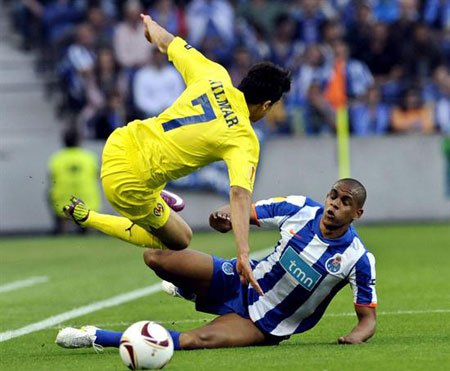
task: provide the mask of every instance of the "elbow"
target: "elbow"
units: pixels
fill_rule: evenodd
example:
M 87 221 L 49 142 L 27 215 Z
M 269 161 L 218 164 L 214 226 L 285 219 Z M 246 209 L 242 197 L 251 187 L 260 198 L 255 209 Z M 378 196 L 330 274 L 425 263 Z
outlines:
M 230 199 L 239 199 L 246 198 L 251 199 L 251 195 L 250 191 L 244 188 L 237 186 L 232 186 L 230 190 Z

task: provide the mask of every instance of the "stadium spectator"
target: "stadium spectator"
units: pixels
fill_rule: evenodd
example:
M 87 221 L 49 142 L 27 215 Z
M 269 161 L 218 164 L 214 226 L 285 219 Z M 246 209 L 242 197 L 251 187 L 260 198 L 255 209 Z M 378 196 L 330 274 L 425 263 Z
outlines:
M 81 9 L 76 6 L 72 1 L 66 0 L 57 0 L 55 1 L 45 1 L 42 10 L 42 21 L 44 33 L 44 40 L 45 44 L 55 44 L 65 35 L 71 32 L 73 28 L 82 18 L 82 14 Z
M 97 48 L 108 46 L 111 46 L 114 30 L 112 23 L 112 19 L 108 18 L 103 10 L 100 6 L 94 6 L 89 8 L 88 8 L 86 17 L 87 21 L 91 26 L 93 30 L 95 37 L 94 45 L 96 49 Z
M 113 42 L 116 57 L 120 65 L 128 71 L 134 71 L 138 68 L 146 64 L 151 59 L 151 49 L 143 36 L 144 32 L 144 28 L 139 15 L 144 11 L 138 0 L 128 0 L 124 5 L 124 20 L 116 25 Z
M 335 19 L 331 19 L 324 22 L 321 35 L 322 39 L 322 44 L 324 48 L 324 53 L 333 53 L 329 48 L 338 41 L 342 41 L 345 35 L 345 32 L 342 24 L 339 20 Z
M 372 25 L 370 37 L 365 46 L 361 45 L 361 49 L 358 51 L 355 49 L 355 54 L 360 56 L 361 61 L 367 64 L 368 67 L 374 76 L 375 80 L 380 83 L 386 82 L 389 78 L 393 70 L 395 64 L 399 62 L 397 58 L 399 51 L 394 50 L 389 39 L 388 26 L 384 23 L 378 22 Z
M 54 220 L 54 234 L 59 234 L 63 233 L 68 229 L 67 220 L 63 212 L 63 207 L 69 197 L 74 194 L 77 194 L 92 205 L 93 210 L 100 210 L 101 206 L 101 197 L 100 188 L 98 182 L 98 176 L 99 170 L 98 159 L 96 154 L 80 147 L 80 140 L 78 132 L 74 129 L 70 129 L 65 132 L 64 137 L 64 143 L 65 147 L 51 156 L 48 167 L 49 171 L 49 181 L 48 194 L 49 204 Z M 77 232 L 84 233 L 85 231 L 79 227 Z
M 305 134 L 310 135 L 332 134 L 335 132 L 336 124 L 336 117 L 335 110 L 331 104 L 323 95 L 320 83 L 312 82 L 309 86 L 307 94 L 307 97 L 304 109 L 304 116 Z
M 125 125 L 129 121 L 125 107 L 123 96 L 120 90 L 116 89 L 117 90 L 109 91 L 106 93 L 104 98 L 106 103 L 95 112 L 94 116 L 87 121 L 87 130 L 89 138 L 106 140 L 112 132 L 117 128 Z
M 133 88 L 133 98 L 136 107 L 142 119 L 157 116 L 173 103 L 183 91 L 185 87 L 182 78 L 175 68 L 167 62 L 167 57 L 156 49 L 153 49 L 152 63 L 149 63 L 137 71 L 134 77 Z
M 449 70 L 444 64 L 435 69 L 432 77 L 432 81 L 427 84 L 425 91 L 425 100 L 427 104 L 434 104 L 434 115 L 437 128 L 443 133 L 450 134 L 450 74 Z
M 325 97 L 332 106 L 336 109 L 346 105 L 348 98 L 355 100 L 361 99 L 367 92 L 369 88 L 374 82 L 373 76 L 365 64 L 357 60 L 349 59 L 349 50 L 347 44 L 342 41 L 336 41 L 333 45 L 334 58 L 331 72 L 329 80 L 325 88 Z
M 105 139 L 106 137 L 95 134 L 97 131 L 94 124 L 97 120 L 92 118 L 100 111 L 105 112 L 104 108 L 107 107 L 108 97 L 116 96 L 115 92 L 122 97 L 126 92 L 128 82 L 125 74 L 121 72 L 113 51 L 111 47 L 104 47 L 98 50 L 98 55 L 93 73 L 89 73 L 86 79 L 86 103 L 79 117 L 80 127 L 87 128 L 86 136 L 92 138 L 92 137 Z M 111 127 L 116 128 L 117 124 Z M 117 126 L 122 126 L 124 122 Z M 123 102 L 123 98 L 119 101 Z
M 356 5 L 356 12 L 355 17 L 348 26 L 345 33 L 346 42 L 348 43 L 351 51 L 351 57 L 360 60 L 365 61 L 364 57 L 370 44 L 372 37 L 373 28 L 375 20 L 371 7 L 367 2 L 361 2 Z
M 238 15 L 242 16 L 251 24 L 261 30 L 261 34 L 267 37 L 272 34 L 275 26 L 275 21 L 278 17 L 280 15 L 285 13 L 287 9 L 285 2 L 279 2 L 267 0 L 249 0 L 240 2 L 239 3 L 237 10 Z
M 169 331 L 174 341 L 174 349 L 190 349 L 236 347 L 259 345 L 276 345 L 293 335 L 310 330 L 318 323 L 335 295 L 348 284 L 353 288 L 353 301 L 358 323 L 348 334 L 337 339 L 338 344 L 361 344 L 375 334 L 377 297 L 375 287 L 375 258 L 365 247 L 351 223 L 362 216 L 366 193 L 364 187 L 355 179 L 342 179 L 333 185 L 323 205 L 305 196 L 291 196 L 284 198 L 275 198 L 257 202 L 249 216 L 251 223 L 263 227 L 275 227 L 280 229 L 280 238 L 271 254 L 259 261 L 252 261 L 252 270 L 266 293 L 262 297 L 250 286 L 243 285 L 239 278 L 235 259 L 226 260 L 189 249 L 179 251 L 147 249 L 144 255 L 145 263 L 162 279 L 167 281 L 163 287 L 172 295 L 195 301 L 197 310 L 218 315 L 213 321 L 204 326 L 185 332 Z M 81 329 L 65 328 L 58 332 L 56 343 L 64 348 L 77 348 L 99 346 L 119 347 L 122 333 L 99 329 L 93 326 L 88 326 Z M 210 214 L 210 226 L 221 232 L 232 230 L 230 206 L 226 206 Z
M 393 109 L 391 123 L 393 131 L 397 133 L 432 133 L 434 130 L 433 111 L 431 107 L 423 102 L 420 91 L 415 88 L 408 88 L 405 92 L 400 105 L 395 106 Z
M 186 8 L 186 17 L 188 32 L 188 38 L 192 44 L 202 50 L 205 56 L 224 65 L 228 65 L 231 60 L 232 51 L 235 41 L 234 16 L 234 9 L 231 5 L 228 0 L 192 0 Z
M 170 33 L 179 35 L 183 37 L 187 35 L 187 27 L 184 12 L 179 8 L 175 5 L 173 0 L 157 0 L 153 5 L 148 11 L 150 15 L 157 23 L 162 25 L 162 27 L 166 28 Z
M 296 1 L 300 10 L 298 17 L 297 34 L 297 38 L 303 42 L 307 44 L 313 43 L 317 43 L 321 41 L 321 29 L 327 18 L 321 6 L 321 1 L 317 0 L 304 0 L 300 1 Z
M 186 18 L 188 34 L 188 38 L 192 45 L 199 47 L 204 41 L 206 37 L 212 37 L 226 47 L 231 46 L 234 42 L 234 9 L 231 5 L 228 0 L 191 0 L 187 6 L 186 11 Z
M 270 42 L 270 60 L 274 63 L 281 65 L 285 68 L 292 69 L 297 64 L 302 51 L 302 45 L 297 41 L 295 39 L 296 26 L 295 21 L 292 17 L 286 14 L 282 14 L 275 20 L 275 30 Z
M 13 23 L 15 30 L 20 36 L 21 39 L 20 44 L 21 49 L 27 51 L 37 46 L 42 46 L 42 20 L 43 6 L 42 1 L 36 0 L 27 0 L 25 1 L 18 1 L 14 2 L 12 12 Z
M 349 108 L 349 117 L 351 130 L 354 135 L 361 136 L 386 134 L 389 128 L 390 112 L 389 106 L 381 101 L 381 96 L 379 90 L 375 85 L 369 88 L 365 98 L 363 101 L 352 104 Z
M 412 39 L 403 46 L 402 65 L 404 72 L 404 76 L 410 83 L 421 84 L 430 76 L 435 69 L 442 61 L 442 56 L 438 48 L 433 39 L 429 29 L 424 23 L 417 23 L 414 25 Z
M 124 93 L 127 87 L 127 82 L 125 76 L 121 70 L 118 62 L 115 57 L 113 49 L 107 45 L 97 50 L 97 59 L 94 70 L 96 83 L 99 90 L 104 94 L 116 90 L 118 90 Z
M 407 42 L 412 39 L 413 35 L 413 30 L 415 22 L 417 21 L 419 16 L 417 0 L 398 0 L 399 8 L 398 18 L 394 22 L 390 24 L 390 28 L 389 33 L 391 41 L 392 41 L 394 50 L 402 50 L 405 44 L 405 40 Z
M 86 87 L 88 79 L 93 75 L 96 58 L 96 53 L 94 49 L 94 43 L 95 37 L 91 25 L 84 23 L 77 26 L 75 42 L 69 46 L 65 57 L 60 66 L 60 76 L 65 92 L 65 103 L 72 112 L 80 111 L 86 103 Z
M 424 0 L 424 18 L 425 22 L 433 28 L 440 30 L 450 29 L 450 2 L 447 0 Z
M 243 47 L 239 47 L 234 50 L 232 62 L 228 70 L 232 81 L 234 85 L 238 85 L 243 79 L 253 63 L 252 62 L 252 56 L 250 52 L 247 48 Z
M 304 51 L 302 60 L 299 67 L 293 75 L 293 84 L 291 92 L 288 97 L 290 104 L 302 106 L 305 104 L 310 86 L 313 82 L 317 83 L 320 87 L 324 86 L 329 79 L 330 69 L 326 66 L 327 62 L 319 44 L 310 44 Z

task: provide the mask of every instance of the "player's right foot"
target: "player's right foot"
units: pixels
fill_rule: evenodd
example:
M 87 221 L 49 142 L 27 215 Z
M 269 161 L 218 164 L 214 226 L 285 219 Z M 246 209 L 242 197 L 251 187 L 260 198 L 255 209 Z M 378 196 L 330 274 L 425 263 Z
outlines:
M 168 281 L 163 280 L 161 283 L 162 292 L 163 291 L 169 295 L 191 301 L 195 302 L 197 296 L 193 293 L 185 293 L 185 292 L 181 290 L 172 283 Z
M 69 199 L 71 203 L 63 207 L 63 210 L 66 215 L 74 220 L 77 224 L 81 225 L 88 219 L 90 211 L 84 202 L 80 199 L 74 196 Z
M 80 328 L 67 327 L 60 330 L 57 335 L 55 341 L 56 344 L 64 348 L 88 348 L 93 347 L 97 351 L 104 349 L 99 344 L 95 344 L 97 327 L 88 325 Z
M 179 212 L 183 210 L 185 206 L 185 202 L 184 201 L 181 197 L 174 193 L 170 192 L 166 190 L 162 190 L 161 192 L 161 196 L 170 208 L 176 212 Z

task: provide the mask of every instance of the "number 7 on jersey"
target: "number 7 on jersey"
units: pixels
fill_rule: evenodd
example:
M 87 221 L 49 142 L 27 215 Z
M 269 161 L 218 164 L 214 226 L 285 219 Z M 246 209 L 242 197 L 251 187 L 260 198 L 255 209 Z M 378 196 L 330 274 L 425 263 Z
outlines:
M 181 118 L 176 118 L 161 124 L 165 132 L 178 128 L 182 126 L 192 124 L 205 123 L 210 121 L 216 118 L 216 116 L 206 93 L 199 97 L 191 101 L 192 105 L 195 106 L 200 105 L 204 112 L 203 114 L 190 116 Z

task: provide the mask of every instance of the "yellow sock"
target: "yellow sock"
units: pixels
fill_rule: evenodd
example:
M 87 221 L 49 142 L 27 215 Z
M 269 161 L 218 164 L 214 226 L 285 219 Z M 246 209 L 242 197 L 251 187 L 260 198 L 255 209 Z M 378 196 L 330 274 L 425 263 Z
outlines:
M 111 236 L 118 238 L 126 242 L 142 247 L 158 249 L 163 249 L 167 247 L 155 236 L 148 231 L 136 224 L 135 224 L 127 218 L 105 214 L 101 214 L 91 210 L 88 218 L 82 225 L 85 227 L 91 227 Z

